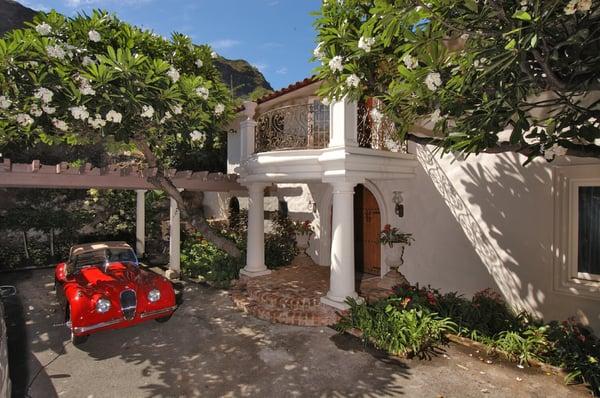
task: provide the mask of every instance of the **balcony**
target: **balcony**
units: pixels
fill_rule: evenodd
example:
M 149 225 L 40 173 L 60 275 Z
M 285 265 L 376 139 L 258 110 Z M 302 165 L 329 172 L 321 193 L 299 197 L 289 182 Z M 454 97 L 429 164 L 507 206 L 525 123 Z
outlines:
M 328 147 L 330 136 L 330 107 L 316 101 L 306 104 L 284 106 L 266 111 L 258 116 L 255 137 L 255 153 L 289 150 L 310 149 L 320 149 Z M 396 130 L 393 122 L 385 118 L 373 118 L 374 101 L 365 101 L 357 106 L 357 132 L 356 141 L 359 147 L 385 151 L 407 153 L 405 144 L 398 144 L 396 137 Z
M 255 152 L 266 152 L 282 150 L 305 149 L 319 149 L 327 147 L 329 140 L 329 107 L 317 102 L 307 104 L 291 105 L 273 109 L 259 115 L 257 122 L 255 141 Z

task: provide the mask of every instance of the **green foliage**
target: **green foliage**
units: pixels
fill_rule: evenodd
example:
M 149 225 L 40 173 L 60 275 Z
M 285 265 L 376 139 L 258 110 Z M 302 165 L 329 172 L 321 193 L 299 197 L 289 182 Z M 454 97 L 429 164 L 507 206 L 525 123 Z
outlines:
M 397 286 L 395 290 L 395 296 L 388 300 L 399 300 L 405 309 L 425 308 L 455 322 L 457 333 L 468 337 L 486 345 L 492 350 L 499 350 L 507 354 L 512 359 L 522 364 L 534 359 L 561 367 L 569 373 L 567 382 L 586 382 L 596 394 L 600 394 L 600 341 L 589 329 L 580 325 L 572 318 L 561 323 L 553 322 L 545 324 L 524 312 L 517 314 L 511 310 L 499 294 L 487 289 L 477 292 L 470 301 L 455 292 L 440 294 L 438 290 L 416 286 Z
M 373 304 L 358 303 L 350 297 L 347 302 L 350 306 L 349 314 L 343 318 L 337 326 L 342 331 L 354 328 L 362 330 L 364 342 L 372 342 L 375 346 L 395 355 L 411 356 L 424 354 L 442 343 L 445 334 L 453 332 L 456 325 L 449 318 L 441 318 L 424 307 L 418 307 L 407 309 L 401 299 L 397 298 L 386 299 Z
M 597 34 L 600 28 L 600 3 L 596 1 L 545 0 L 489 2 L 434 0 L 426 2 L 405 0 L 324 1 L 315 23 L 319 36 L 314 58 L 322 63 L 317 69 L 318 77 L 326 81 L 321 90 L 321 95 L 338 99 L 346 95 L 356 99 L 370 97 L 380 99 L 384 113 L 396 124 L 399 141 L 417 124 L 432 129 L 435 137 L 442 137 L 437 143 L 447 151 L 474 153 L 485 151 L 514 150 L 532 157 L 543 155 L 549 160 L 566 152 L 580 156 L 600 156 L 600 149 L 594 141 L 600 138 L 600 103 L 595 92 L 600 86 L 600 41 Z
M 191 237 L 183 241 L 181 252 L 181 260 L 183 273 L 187 276 L 192 278 L 196 278 L 200 277 L 219 287 L 228 287 L 231 281 L 238 278 L 239 272 L 243 265 L 239 260 L 220 250 L 211 243 L 199 237 Z
M 55 12 L 38 14 L 28 29 L 13 30 L 0 40 L 0 146 L 25 138 L 34 143 L 78 145 L 87 144 L 102 144 L 108 150 L 116 153 L 131 150 L 131 141 L 146 141 L 152 151 L 166 166 L 175 165 L 185 161 L 176 156 L 177 151 L 207 148 L 223 151 L 223 134 L 219 127 L 231 114 L 232 106 L 228 90 L 219 80 L 219 73 L 212 63 L 211 49 L 207 46 L 194 46 L 188 37 L 175 33 L 170 40 L 120 21 L 117 17 L 102 11 L 93 11 L 91 15 L 79 15 L 70 19 Z
M 184 274 L 190 277 L 196 278 L 200 277 L 217 286 L 226 287 L 230 284 L 231 280 L 238 278 L 240 269 L 244 266 L 243 261 L 245 254 L 239 259 L 230 256 L 204 239 L 200 235 L 185 237 L 182 247 L 181 261 Z M 286 217 L 277 216 L 273 221 L 273 228 L 272 232 L 265 234 L 265 262 L 268 268 L 273 269 L 289 265 L 298 253 L 295 243 L 294 234 L 292 228 L 292 222 Z M 235 241 L 240 251 L 245 252 L 247 245 L 247 210 L 240 210 L 229 215 L 229 221 L 225 223 L 221 222 L 213 223 L 212 226 L 223 236 Z

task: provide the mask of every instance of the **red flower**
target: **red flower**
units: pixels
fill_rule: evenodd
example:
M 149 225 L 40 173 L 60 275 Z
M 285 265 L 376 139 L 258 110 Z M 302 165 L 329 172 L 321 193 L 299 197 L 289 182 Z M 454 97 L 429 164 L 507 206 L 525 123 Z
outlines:
M 427 292 L 426 295 L 426 297 L 428 301 L 431 305 L 435 305 L 436 304 L 436 300 L 434 294 L 431 292 Z
M 384 227 L 384 231 L 388 232 L 389 231 L 391 230 L 391 226 L 390 224 L 386 224 Z

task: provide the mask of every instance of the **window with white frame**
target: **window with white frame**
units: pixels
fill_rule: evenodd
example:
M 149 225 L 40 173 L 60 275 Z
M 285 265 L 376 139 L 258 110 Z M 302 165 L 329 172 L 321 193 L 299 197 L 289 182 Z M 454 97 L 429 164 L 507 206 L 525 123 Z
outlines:
M 596 298 L 600 298 L 600 165 L 582 165 L 559 167 L 555 168 L 555 234 L 554 245 L 556 272 L 555 284 L 557 289 L 564 292 Z

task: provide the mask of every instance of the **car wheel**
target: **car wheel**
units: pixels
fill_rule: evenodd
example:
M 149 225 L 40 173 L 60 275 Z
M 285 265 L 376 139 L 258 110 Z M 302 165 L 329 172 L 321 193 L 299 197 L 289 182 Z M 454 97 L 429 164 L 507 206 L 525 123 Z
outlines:
M 164 317 L 158 318 L 156 318 L 155 321 L 159 323 L 164 323 L 170 320 L 170 319 L 172 315 L 169 315 Z

